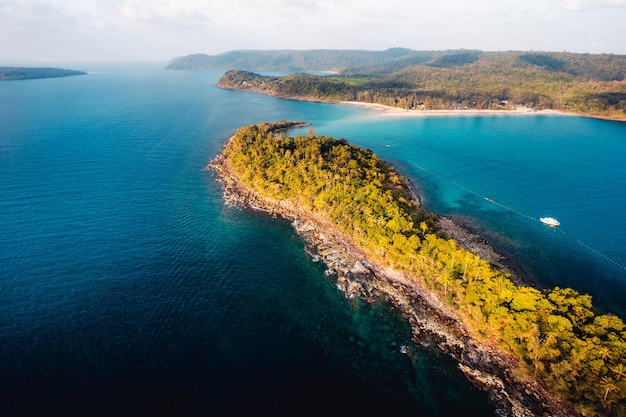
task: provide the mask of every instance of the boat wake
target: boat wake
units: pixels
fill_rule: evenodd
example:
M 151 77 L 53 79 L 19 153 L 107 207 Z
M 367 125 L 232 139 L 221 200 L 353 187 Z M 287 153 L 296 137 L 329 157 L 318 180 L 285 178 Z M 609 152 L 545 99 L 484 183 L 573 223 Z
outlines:
M 513 208 L 498 202 L 492 199 L 466 187 L 460 184 L 455 181 L 441 175 L 415 163 L 414 166 L 425 172 L 437 177 L 446 182 L 456 187 L 464 190 L 482 199 L 488 203 L 495 205 L 530 220 L 540 222 L 554 228 L 565 235 L 566 233 L 560 226 L 560 221 L 553 217 L 535 217 L 519 211 Z M 626 271 L 626 266 L 625 266 L 596 249 L 580 240 L 577 239 L 576 242 L 587 249 L 619 268 Z

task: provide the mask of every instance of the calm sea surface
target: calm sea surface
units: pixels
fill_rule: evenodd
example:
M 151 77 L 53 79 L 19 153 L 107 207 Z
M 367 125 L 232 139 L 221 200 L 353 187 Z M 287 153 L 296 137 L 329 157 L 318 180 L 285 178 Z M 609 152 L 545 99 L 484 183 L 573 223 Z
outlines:
M 595 305 L 622 315 L 626 309 L 626 125 L 571 117 L 523 116 L 384 118 L 372 110 L 348 106 L 282 100 L 258 94 L 215 89 L 220 72 L 169 71 L 153 66 L 88 68 L 88 76 L 0 83 L 0 416 L 223 416 L 367 413 L 432 416 L 493 415 L 484 394 L 473 388 L 451 362 L 434 351 L 411 345 L 408 324 L 386 305 L 365 305 L 345 298 L 323 274 L 323 266 L 307 261 L 301 241 L 288 223 L 224 205 L 218 181 L 204 168 L 238 126 L 264 121 L 303 120 L 312 122 L 317 133 L 343 138 L 372 149 L 417 182 L 429 209 L 466 220 L 515 257 L 541 286 L 567 285 L 593 295 Z M 539 223 L 538 216 L 556 216 L 563 224 L 557 231 Z M 410 346 L 410 355 L 399 352 L 402 345 Z

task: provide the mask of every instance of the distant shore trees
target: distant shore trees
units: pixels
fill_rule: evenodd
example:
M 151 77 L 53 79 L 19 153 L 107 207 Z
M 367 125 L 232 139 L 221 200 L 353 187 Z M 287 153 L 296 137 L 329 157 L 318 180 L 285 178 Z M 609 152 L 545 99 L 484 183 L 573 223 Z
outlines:
M 504 110 L 521 107 L 539 110 L 549 109 L 594 116 L 626 120 L 626 57 L 603 54 L 537 53 L 503 52 L 469 52 L 443 56 L 429 62 L 400 66 L 376 66 L 347 69 L 336 75 L 319 75 L 300 73 L 281 76 L 264 76 L 246 71 L 232 70 L 225 73 L 217 85 L 224 88 L 260 91 L 284 97 L 293 97 L 324 101 L 354 101 L 379 104 L 409 110 L 456 110 L 460 109 L 491 110 Z

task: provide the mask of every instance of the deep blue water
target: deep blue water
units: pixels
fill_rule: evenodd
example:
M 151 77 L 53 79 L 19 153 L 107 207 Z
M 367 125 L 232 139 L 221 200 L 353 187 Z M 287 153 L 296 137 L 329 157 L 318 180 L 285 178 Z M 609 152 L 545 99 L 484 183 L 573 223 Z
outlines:
M 224 205 L 219 184 L 205 167 L 235 129 L 244 124 L 286 119 L 311 121 L 317 133 L 347 138 L 353 143 L 373 149 L 418 182 L 428 207 L 441 213 L 465 216 L 501 245 L 517 255 L 543 285 L 569 285 L 594 294 L 594 303 L 623 312 L 626 253 L 624 172 L 626 125 L 569 117 L 468 117 L 389 119 L 357 107 L 283 100 L 258 94 L 215 89 L 220 72 L 167 71 L 153 66 L 91 68 L 88 76 L 0 83 L 0 415 L 131 416 L 280 415 L 370 413 L 434 416 L 492 415 L 484 394 L 471 387 L 452 363 L 434 351 L 413 347 L 411 357 L 400 352 L 401 345 L 411 345 L 409 327 L 386 305 L 369 306 L 345 298 L 324 275 L 322 266 L 307 261 L 301 241 L 286 222 Z M 562 220 L 562 233 L 482 199 L 483 195 L 529 216 L 552 215 Z

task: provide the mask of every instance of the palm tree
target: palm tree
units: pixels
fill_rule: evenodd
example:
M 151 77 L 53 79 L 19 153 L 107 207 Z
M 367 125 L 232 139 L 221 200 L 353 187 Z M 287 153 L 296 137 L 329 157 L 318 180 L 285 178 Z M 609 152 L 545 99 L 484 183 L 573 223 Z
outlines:
M 609 393 L 609 392 L 617 390 L 617 387 L 614 382 L 613 378 L 609 377 L 603 377 L 601 380 L 601 385 L 604 390 L 604 395 L 603 399 L 605 402 Z
M 626 376 L 626 367 L 624 364 L 620 363 L 615 366 L 616 367 L 610 367 L 611 371 L 615 374 L 615 378 L 618 382 L 621 378 L 621 377 Z
M 605 361 L 611 357 L 611 351 L 609 347 L 605 346 L 600 346 L 597 348 L 597 352 L 602 360 Z

